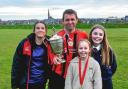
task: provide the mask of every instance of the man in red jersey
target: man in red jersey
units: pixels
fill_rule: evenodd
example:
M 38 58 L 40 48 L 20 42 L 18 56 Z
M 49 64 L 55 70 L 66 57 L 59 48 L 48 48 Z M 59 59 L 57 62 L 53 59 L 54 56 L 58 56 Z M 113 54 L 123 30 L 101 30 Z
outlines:
M 51 59 L 51 63 L 53 64 L 52 69 L 52 70 L 49 86 L 50 89 L 64 89 L 65 82 L 65 78 L 67 71 L 67 69 L 71 60 L 76 56 L 77 56 L 76 49 L 77 44 L 79 40 L 84 39 L 88 39 L 88 36 L 86 32 L 81 31 L 76 28 L 76 25 L 78 21 L 78 19 L 76 11 L 75 11 L 71 9 L 66 9 L 68 10 L 65 10 L 63 14 L 63 18 L 62 19 L 64 28 L 57 33 L 59 36 L 63 37 L 64 45 L 64 49 L 63 56 L 66 62 L 62 63 L 61 63 L 60 59 L 56 56 L 55 55 L 53 59 Z

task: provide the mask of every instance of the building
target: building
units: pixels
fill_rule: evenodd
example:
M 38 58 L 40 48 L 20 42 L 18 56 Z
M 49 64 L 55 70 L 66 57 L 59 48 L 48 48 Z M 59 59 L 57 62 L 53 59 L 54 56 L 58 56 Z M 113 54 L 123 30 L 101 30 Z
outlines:
M 56 24 L 59 24 L 60 23 L 60 19 L 56 19 L 51 16 L 50 13 L 49 8 L 48 11 L 48 19 L 44 19 L 43 21 L 47 24 L 54 24 L 52 25 Z
M 126 16 L 125 17 L 125 22 L 128 23 L 128 15 Z

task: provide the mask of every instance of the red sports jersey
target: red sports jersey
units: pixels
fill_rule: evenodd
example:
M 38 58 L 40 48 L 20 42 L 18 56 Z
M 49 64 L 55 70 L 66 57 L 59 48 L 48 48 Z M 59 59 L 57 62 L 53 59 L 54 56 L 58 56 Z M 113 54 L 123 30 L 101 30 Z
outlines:
M 75 30 L 74 32 L 67 34 L 66 34 L 65 30 L 62 30 L 57 33 L 57 34 L 62 37 L 63 37 L 64 44 L 63 42 L 64 46 L 64 50 L 63 48 L 64 52 L 63 51 L 64 59 L 67 61 L 64 63 L 53 66 L 52 70 L 56 72 L 58 74 L 64 76 L 64 78 L 65 78 L 67 71 L 67 69 L 71 60 L 76 56 L 76 50 L 77 46 L 76 48 L 78 42 L 82 39 L 88 39 L 88 37 L 87 33 L 79 30 Z

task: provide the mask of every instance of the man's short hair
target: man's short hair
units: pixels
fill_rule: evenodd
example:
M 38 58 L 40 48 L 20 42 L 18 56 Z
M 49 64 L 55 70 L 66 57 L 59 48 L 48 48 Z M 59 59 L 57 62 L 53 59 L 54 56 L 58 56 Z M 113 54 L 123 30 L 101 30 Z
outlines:
M 76 18 L 77 19 L 78 19 L 77 12 L 75 10 L 71 9 L 66 9 L 63 14 L 62 20 L 64 20 L 64 15 L 67 14 L 74 14 Z

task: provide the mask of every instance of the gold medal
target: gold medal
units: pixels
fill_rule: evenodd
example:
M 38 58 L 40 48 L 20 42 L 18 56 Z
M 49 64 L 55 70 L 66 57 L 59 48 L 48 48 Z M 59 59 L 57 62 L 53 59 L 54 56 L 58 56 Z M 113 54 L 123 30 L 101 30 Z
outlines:
M 82 86 L 78 89 L 83 89 Z

